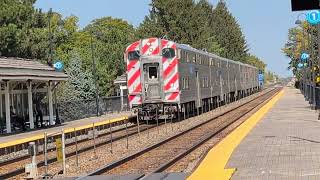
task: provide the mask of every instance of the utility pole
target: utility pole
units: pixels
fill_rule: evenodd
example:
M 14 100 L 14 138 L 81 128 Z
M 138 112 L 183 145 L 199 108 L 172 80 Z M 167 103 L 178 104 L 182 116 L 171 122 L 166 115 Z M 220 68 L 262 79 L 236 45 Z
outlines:
M 96 69 L 96 64 L 94 56 L 94 52 L 93 37 L 92 38 L 93 34 L 91 34 L 91 39 L 90 37 L 91 43 L 92 58 L 93 68 L 93 72 L 92 72 L 93 74 L 95 86 L 95 89 L 96 93 L 95 91 L 96 101 L 96 115 L 99 116 L 99 89 L 97 80 Z
M 51 7 L 48 13 L 48 26 L 49 30 L 48 34 L 49 46 L 49 55 L 48 60 L 47 62 L 49 66 L 52 66 L 53 55 L 52 50 L 53 52 L 52 47 L 52 39 L 51 24 L 52 13 L 52 9 Z

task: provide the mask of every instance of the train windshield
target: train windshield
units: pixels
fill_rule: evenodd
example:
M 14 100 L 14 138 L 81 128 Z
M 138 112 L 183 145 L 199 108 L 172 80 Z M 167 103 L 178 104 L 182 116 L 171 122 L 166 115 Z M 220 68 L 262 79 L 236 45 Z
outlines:
M 171 58 L 175 57 L 175 50 L 172 48 L 164 48 L 162 51 L 162 56 L 166 58 Z
M 157 79 L 158 77 L 157 78 L 158 74 L 158 68 L 154 66 L 150 66 L 149 69 L 149 79 Z
M 137 49 L 136 51 L 132 51 L 128 52 L 128 59 L 131 60 L 138 60 L 140 57 L 140 53 Z

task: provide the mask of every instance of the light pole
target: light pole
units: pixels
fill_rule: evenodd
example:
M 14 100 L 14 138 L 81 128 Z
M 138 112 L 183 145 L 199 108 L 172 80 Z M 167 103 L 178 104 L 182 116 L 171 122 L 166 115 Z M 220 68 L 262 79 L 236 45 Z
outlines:
M 308 98 L 307 92 L 306 89 L 307 91 L 307 86 L 306 67 L 304 66 L 302 70 L 302 79 L 301 81 L 303 85 L 302 89 L 303 95 L 304 93 L 305 98 Z M 303 16 L 308 16 L 304 13 L 300 13 L 297 17 L 297 20 L 295 22 L 296 25 L 302 25 L 303 37 L 307 37 L 305 36 L 306 34 L 305 29 L 303 25 L 303 23 L 300 19 L 300 16 L 305 15 Z M 303 51 L 306 51 L 306 45 L 304 39 L 303 42 Z M 308 39 L 309 41 L 309 38 Z
M 49 66 L 52 66 L 53 53 L 51 52 L 53 51 L 52 48 L 52 39 L 51 24 L 52 12 L 52 8 L 50 8 L 48 14 L 48 32 L 49 48 L 49 53 L 48 60 L 47 62 Z
M 92 72 L 93 74 L 95 86 L 95 91 L 96 107 L 96 115 L 98 116 L 100 115 L 99 110 L 99 90 L 97 78 L 96 69 L 96 64 L 94 56 L 94 51 L 93 38 L 93 34 L 92 32 L 90 37 L 91 43 L 91 48 L 92 58 L 93 72 Z

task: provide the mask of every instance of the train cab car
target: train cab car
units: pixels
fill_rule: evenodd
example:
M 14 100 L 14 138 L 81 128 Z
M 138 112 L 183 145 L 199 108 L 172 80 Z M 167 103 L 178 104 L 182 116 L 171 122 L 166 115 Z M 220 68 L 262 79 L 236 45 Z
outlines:
M 128 96 L 130 107 L 136 107 L 142 104 L 171 103 L 179 103 L 179 85 L 178 60 L 176 44 L 173 42 L 168 40 L 156 38 L 148 38 L 150 39 L 145 39 L 135 42 L 127 47 L 125 54 L 125 58 L 127 63 L 127 83 L 129 96 Z

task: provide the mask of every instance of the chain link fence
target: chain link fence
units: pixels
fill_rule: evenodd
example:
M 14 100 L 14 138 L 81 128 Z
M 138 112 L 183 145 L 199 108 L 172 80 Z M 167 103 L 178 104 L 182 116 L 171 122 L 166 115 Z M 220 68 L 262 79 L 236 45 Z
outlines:
M 96 116 L 97 108 L 96 103 L 96 99 L 92 99 L 88 100 L 75 101 L 67 102 L 62 102 L 58 104 L 58 113 L 60 121 L 65 122 L 81 119 L 89 117 Z M 103 97 L 99 98 L 99 114 L 102 115 L 110 113 L 119 112 L 128 110 L 127 101 L 127 96 L 116 96 L 112 97 Z
M 58 108 L 56 108 L 56 104 L 53 104 L 54 116 L 55 121 L 58 116 L 60 122 L 67 122 L 80 119 L 96 116 L 97 112 L 96 99 L 91 99 L 89 100 L 85 100 L 65 102 L 59 102 L 57 105 Z M 102 115 L 129 110 L 127 100 L 128 102 L 127 96 L 114 96 L 112 97 L 103 97 L 99 98 L 99 114 Z M 43 118 L 44 122 L 49 122 L 49 109 L 48 103 L 44 103 L 42 102 L 40 106 L 43 114 Z M 5 125 L 5 113 L 0 119 L 0 134 L 4 133 Z M 28 113 L 23 113 L 25 114 L 18 117 L 21 117 L 25 123 L 29 123 Z M 12 119 L 13 127 L 13 131 L 17 131 L 14 128 L 21 129 L 20 125 L 14 125 L 14 121 Z M 34 113 L 34 120 L 36 123 L 36 116 Z M 39 121 L 40 123 L 40 118 Z

